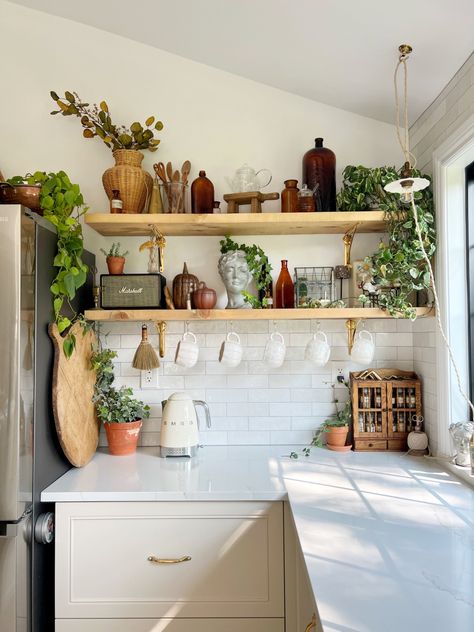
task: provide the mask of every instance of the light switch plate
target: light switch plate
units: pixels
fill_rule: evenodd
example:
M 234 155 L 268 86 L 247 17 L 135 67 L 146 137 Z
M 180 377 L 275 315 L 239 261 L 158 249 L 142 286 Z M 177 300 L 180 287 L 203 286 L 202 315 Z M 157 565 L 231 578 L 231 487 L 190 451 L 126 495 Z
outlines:
M 158 372 L 155 368 L 150 370 L 142 370 L 140 376 L 140 389 L 154 389 L 158 388 Z

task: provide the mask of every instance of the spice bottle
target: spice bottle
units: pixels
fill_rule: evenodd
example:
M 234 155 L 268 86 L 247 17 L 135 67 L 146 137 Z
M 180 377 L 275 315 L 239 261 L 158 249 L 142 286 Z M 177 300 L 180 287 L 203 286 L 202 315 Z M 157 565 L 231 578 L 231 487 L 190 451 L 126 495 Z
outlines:
M 123 207 L 123 203 L 121 199 L 119 190 L 113 190 L 112 193 L 112 197 L 110 200 L 110 213 L 115 213 L 113 214 L 122 213 Z
M 281 260 L 281 270 L 276 284 L 274 302 L 275 308 L 294 308 L 295 301 L 294 300 L 294 285 L 287 267 L 287 260 Z
M 194 180 L 191 186 L 191 205 L 192 213 L 196 214 L 213 213 L 214 201 L 214 188 L 213 184 L 206 176 L 206 172 L 202 169 L 199 173 L 199 177 Z
M 297 186 L 298 181 L 294 179 L 284 180 L 285 189 L 281 193 L 281 212 L 298 212 L 298 192 L 299 190 Z
M 213 204 L 213 213 L 216 214 L 221 214 L 222 212 L 220 206 L 220 201 L 214 201 Z
M 315 205 L 314 201 L 313 192 L 308 188 L 307 184 L 304 184 L 302 189 L 298 193 L 298 206 L 297 208 L 299 212 L 313 212 L 315 209 Z
M 315 147 L 308 151 L 303 158 L 303 180 L 314 193 L 315 211 L 336 211 L 336 182 L 335 178 L 336 156 L 330 149 L 323 147 L 323 138 L 315 138 Z

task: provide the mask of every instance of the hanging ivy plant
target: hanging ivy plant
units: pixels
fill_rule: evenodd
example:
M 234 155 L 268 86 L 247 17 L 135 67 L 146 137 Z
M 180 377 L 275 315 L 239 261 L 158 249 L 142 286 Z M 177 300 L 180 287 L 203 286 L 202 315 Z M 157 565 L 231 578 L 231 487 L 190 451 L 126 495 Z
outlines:
M 401 170 L 397 171 L 395 167 L 368 168 L 361 166 L 347 166 L 343 172 L 343 186 L 337 197 L 339 210 L 352 211 L 367 210 L 368 206 L 384 211 L 387 224 L 388 240 L 380 242 L 378 251 L 364 260 L 364 278 L 373 285 L 378 305 L 389 312 L 392 317 L 416 318 L 416 312 L 410 298 L 414 291 L 427 290 L 432 285 L 428 266 L 424 260 L 416 230 L 411 204 L 404 204 L 400 196 L 386 192 L 383 188 L 387 183 L 401 178 Z M 426 253 L 432 258 L 436 249 L 436 236 L 433 197 L 431 187 L 413 194 Z M 431 179 L 414 169 L 413 176 Z M 371 300 L 363 294 L 359 299 L 362 304 Z
M 82 227 L 79 218 L 87 212 L 79 186 L 72 183 L 65 172 L 51 173 L 37 171 L 32 174 L 10 178 L 7 182 L 13 185 L 24 184 L 34 185 L 41 184 L 40 205 L 43 212 L 43 217 L 55 227 L 57 232 L 57 253 L 52 264 L 58 271 L 50 287 L 53 299 L 53 308 L 55 320 L 60 333 L 64 332 L 78 316 L 70 303 L 75 297 L 77 289 L 85 283 L 88 270 L 87 265 L 82 261 L 83 245 Z M 70 357 L 74 351 L 76 340 L 74 334 L 68 333 L 65 337 L 63 343 L 63 349 L 66 356 Z
M 246 260 L 256 286 L 257 291 L 264 290 L 269 286 L 272 281 L 271 271 L 272 267 L 267 256 L 261 247 L 254 244 L 250 246 L 243 244 L 238 244 L 232 240 L 230 236 L 226 236 L 220 243 L 222 254 L 232 251 L 242 250 L 246 255 Z M 245 302 L 250 304 L 252 308 L 256 309 L 266 307 L 266 299 L 260 300 L 259 298 L 247 291 L 242 291 Z

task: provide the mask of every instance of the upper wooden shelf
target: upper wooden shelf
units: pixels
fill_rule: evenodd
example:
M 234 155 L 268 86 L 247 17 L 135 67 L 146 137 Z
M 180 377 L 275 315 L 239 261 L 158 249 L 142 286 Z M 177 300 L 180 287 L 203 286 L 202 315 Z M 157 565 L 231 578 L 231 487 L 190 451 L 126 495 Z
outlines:
M 125 310 L 86 310 L 85 318 L 91 321 L 176 321 L 209 320 L 291 320 L 312 319 L 316 320 L 339 319 L 383 319 L 392 318 L 386 311 L 376 308 L 296 308 L 294 309 L 240 309 L 228 310 L 224 309 L 202 310 L 157 310 L 147 309 Z M 416 308 L 417 317 L 434 316 L 433 308 Z
M 385 232 L 386 228 L 383 211 L 365 211 L 358 212 L 278 213 L 210 214 L 195 215 L 191 214 L 128 214 L 88 213 L 85 217 L 86 224 L 104 236 L 141 236 L 148 235 L 152 225 L 156 225 L 164 236 L 188 236 L 261 235 L 324 234 L 343 234 L 357 225 L 357 233 Z

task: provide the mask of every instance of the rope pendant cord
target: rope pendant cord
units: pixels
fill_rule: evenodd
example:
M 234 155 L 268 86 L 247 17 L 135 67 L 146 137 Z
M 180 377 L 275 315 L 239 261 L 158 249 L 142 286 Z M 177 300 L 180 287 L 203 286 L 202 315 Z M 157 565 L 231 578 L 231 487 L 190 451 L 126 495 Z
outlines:
M 401 54 L 394 74 L 394 85 L 396 108 L 396 128 L 398 141 L 405 156 L 405 160 L 414 167 L 416 164 L 416 159 L 409 149 L 408 103 L 407 70 L 406 62 L 408 57 L 408 54 Z M 462 384 L 459 369 L 454 357 L 449 341 L 443 327 L 440 314 L 440 306 L 431 262 L 427 254 L 424 246 L 422 233 L 419 224 L 417 210 L 412 190 L 410 198 L 415 223 L 416 231 L 424 259 L 428 267 L 435 304 L 437 325 L 444 342 L 448 351 L 449 357 L 455 372 L 459 391 L 461 395 L 471 409 L 472 417 L 474 420 L 474 406 L 465 391 Z M 400 106 L 397 79 L 399 68 L 403 64 L 404 76 L 404 127 L 405 125 L 404 142 L 402 139 L 400 128 Z

